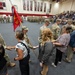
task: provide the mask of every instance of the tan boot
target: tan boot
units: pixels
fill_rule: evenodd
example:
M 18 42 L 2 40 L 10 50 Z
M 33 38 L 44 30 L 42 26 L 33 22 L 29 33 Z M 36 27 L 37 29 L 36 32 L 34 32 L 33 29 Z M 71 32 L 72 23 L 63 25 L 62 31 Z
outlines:
M 7 62 L 7 66 L 13 67 L 17 65 L 14 63 L 10 63 L 12 62 L 8 63 Z
M 67 58 L 64 60 L 69 63 L 72 61 Z

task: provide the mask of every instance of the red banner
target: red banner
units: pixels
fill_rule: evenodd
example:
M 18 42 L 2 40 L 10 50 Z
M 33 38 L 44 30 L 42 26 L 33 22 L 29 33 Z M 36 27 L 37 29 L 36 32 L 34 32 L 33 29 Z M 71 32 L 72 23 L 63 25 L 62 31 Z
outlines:
M 15 32 L 15 30 L 19 25 L 20 27 L 20 24 L 22 21 L 16 10 L 14 6 L 12 6 L 13 14 L 13 27 Z

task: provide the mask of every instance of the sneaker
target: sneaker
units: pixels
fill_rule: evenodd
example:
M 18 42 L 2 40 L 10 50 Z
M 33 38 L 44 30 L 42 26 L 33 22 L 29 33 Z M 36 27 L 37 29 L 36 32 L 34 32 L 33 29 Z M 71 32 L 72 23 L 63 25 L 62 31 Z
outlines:
M 53 67 L 57 67 L 53 62 L 52 65 Z
M 61 64 L 61 62 L 57 62 L 60 64 Z
M 17 65 L 14 63 L 9 63 L 8 66 L 13 67 Z

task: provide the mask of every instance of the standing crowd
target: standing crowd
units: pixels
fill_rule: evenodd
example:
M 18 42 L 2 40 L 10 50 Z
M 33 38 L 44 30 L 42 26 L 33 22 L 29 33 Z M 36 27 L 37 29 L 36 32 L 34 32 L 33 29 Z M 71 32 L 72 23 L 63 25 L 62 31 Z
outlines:
M 41 75 L 47 75 L 49 67 L 48 69 L 48 67 L 50 63 L 49 64 L 49 59 L 51 55 L 52 57 L 53 50 L 56 50 L 55 56 L 56 54 L 54 62 L 52 64 L 53 67 L 57 67 L 58 63 L 61 63 L 63 54 L 64 54 L 66 50 L 67 52 L 65 59 L 64 59 L 65 61 L 71 63 L 69 62 L 73 62 L 72 61 L 73 54 L 75 50 L 75 28 L 74 30 L 75 26 L 72 24 L 72 20 L 69 19 L 67 22 L 67 24 L 62 26 L 63 27 L 60 27 L 61 21 L 61 19 L 56 19 L 56 21 L 50 28 L 48 27 L 50 23 L 49 19 L 45 19 L 45 21 L 44 25 L 40 27 L 40 31 L 38 39 L 39 43 L 39 46 L 35 46 L 34 47 L 31 43 L 27 35 L 28 29 L 25 25 L 24 27 L 23 25 L 22 30 L 17 30 L 15 33 L 15 37 L 17 41 L 17 45 L 15 46 L 7 46 L 4 41 L 3 37 L 2 37 L 0 33 L 0 75 L 8 75 L 7 69 L 7 65 L 8 63 L 13 65 L 11 66 L 13 66 L 17 65 L 15 63 L 11 63 L 10 59 L 9 58 L 8 56 L 6 59 L 5 55 L 6 57 L 5 49 L 10 50 L 15 49 L 17 53 L 17 55 L 14 59 L 15 61 L 19 61 L 19 66 L 21 73 L 21 75 L 30 75 L 29 72 L 29 62 L 31 61 L 30 58 L 30 48 L 32 49 L 36 49 L 38 47 L 39 49 L 39 53 L 38 58 L 40 66 L 43 69 L 40 72 Z M 9 61 L 7 60 L 8 58 L 9 60 Z

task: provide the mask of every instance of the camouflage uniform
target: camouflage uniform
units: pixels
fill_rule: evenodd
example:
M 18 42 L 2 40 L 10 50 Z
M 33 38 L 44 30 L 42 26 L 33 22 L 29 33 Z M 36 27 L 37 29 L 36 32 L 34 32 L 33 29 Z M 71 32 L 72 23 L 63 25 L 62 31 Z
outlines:
M 71 25 L 73 30 L 75 30 L 75 25 Z
M 56 40 L 60 34 L 61 29 L 60 28 L 57 24 L 56 22 L 55 24 L 53 24 L 51 28 L 53 33 L 53 37 L 55 41 Z
M 62 35 L 64 28 L 68 27 L 72 27 L 72 32 L 74 30 L 75 26 L 71 25 L 73 24 L 69 25 L 67 24 L 63 26 L 62 25 L 61 32 Z
M 68 19 L 67 24 L 62 27 L 62 29 L 63 31 L 63 28 L 68 27 L 72 27 L 72 30 L 75 30 L 75 26 L 71 23 L 74 22 L 70 19 Z
M 75 29 L 75 19 L 73 22 L 73 27 L 72 25 L 74 31 Z
M 44 25 L 40 27 L 40 31 L 38 40 L 40 44 L 42 41 L 42 33 L 45 28 L 46 28 L 48 27 Z
M 48 27 L 50 23 L 49 19 L 45 19 L 45 24 L 44 25 L 40 27 L 40 31 L 38 40 L 40 44 L 42 41 L 42 33 L 45 28 L 47 28 L 47 25 Z
M 7 61 L 7 65 L 12 67 L 15 66 L 15 63 L 11 63 L 10 59 L 9 58 L 8 54 L 5 53 L 5 56 L 4 56 Z M 6 43 L 5 43 L 3 38 L 0 33 L 0 44 L 2 44 L 6 50 Z
M 25 41 L 26 41 L 29 47 L 29 48 L 33 49 L 33 48 L 32 44 L 31 44 L 29 39 L 27 35 L 28 34 L 24 34 Z M 24 27 L 23 25 L 22 30 L 27 30 L 28 32 L 28 29 L 25 25 Z
M 25 41 L 26 41 L 29 47 L 29 48 L 33 49 L 33 48 L 32 44 L 31 44 L 29 39 L 27 35 L 25 33 L 24 38 L 25 36 Z
M 0 45 L 1 43 L 4 47 L 5 49 L 6 47 L 6 43 L 5 43 L 3 38 L 0 33 Z M 4 57 L 6 58 L 8 64 L 10 61 L 8 54 L 7 55 L 6 52 Z

